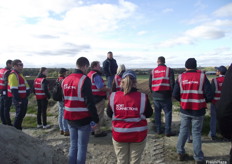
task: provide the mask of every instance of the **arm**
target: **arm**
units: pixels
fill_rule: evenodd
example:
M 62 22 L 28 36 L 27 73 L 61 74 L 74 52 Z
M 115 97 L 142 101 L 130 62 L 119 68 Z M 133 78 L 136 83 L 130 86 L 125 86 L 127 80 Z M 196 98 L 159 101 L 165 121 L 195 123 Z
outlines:
M 173 69 L 170 68 L 170 82 L 171 90 L 173 90 L 175 83 L 174 73 Z
M 174 87 L 172 95 L 177 101 L 180 101 L 180 88 L 179 83 L 177 78 L 175 85 L 174 86 Z
M 146 102 L 146 108 L 144 112 L 144 114 L 146 117 L 147 118 L 151 117 L 153 113 L 153 109 L 152 108 L 149 100 L 147 94 L 146 96 L 147 102 L 146 100 L 147 104 Z
M 152 91 L 152 70 L 149 77 L 149 86 L 151 93 Z
M 106 92 L 110 92 L 110 88 L 106 88 L 108 87 L 104 86 L 104 82 L 103 84 L 102 79 L 100 75 L 96 75 L 92 78 L 94 78 L 94 81 L 97 88 L 101 91 Z
M 49 91 L 48 88 L 49 82 L 45 79 L 44 78 L 42 85 L 42 87 L 48 99 L 50 99 L 51 96 Z
M 116 87 L 115 78 L 112 83 L 112 92 L 116 92 Z
M 103 69 L 106 76 L 109 76 L 110 75 L 109 68 L 109 63 L 106 59 L 103 63 Z
M 211 88 L 213 96 L 215 95 L 215 89 L 216 91 L 214 80 L 212 78 L 211 84 Z
M 107 116 L 111 118 L 112 118 L 113 112 L 111 108 L 110 103 L 108 103 L 107 109 L 106 113 L 107 111 Z
M 206 103 L 211 101 L 213 99 L 213 95 L 210 83 L 207 77 L 205 77 L 205 82 L 204 83 L 203 90 L 206 102 Z
M 89 78 L 87 77 L 84 82 L 82 89 L 82 94 L 84 97 L 84 99 L 88 109 L 92 116 L 93 121 L 96 123 L 100 122 L 99 121 L 99 118 L 97 112 L 97 110 L 95 106 L 93 97 L 91 87 L 91 82 Z
M 10 70 L 6 72 L 4 76 L 5 87 L 6 86 L 8 85 L 8 78 L 10 74 L 11 71 Z
M 9 85 L 13 96 L 16 101 L 19 102 L 21 101 L 21 99 L 18 92 L 18 85 L 19 85 L 16 75 L 13 73 L 9 75 L 8 80 Z

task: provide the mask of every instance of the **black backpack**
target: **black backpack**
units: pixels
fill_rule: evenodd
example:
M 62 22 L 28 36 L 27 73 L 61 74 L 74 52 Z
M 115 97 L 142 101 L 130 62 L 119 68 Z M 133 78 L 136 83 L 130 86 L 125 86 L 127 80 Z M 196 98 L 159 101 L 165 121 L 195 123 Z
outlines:
M 52 96 L 53 100 L 56 101 L 62 101 L 63 99 L 63 95 L 61 85 L 62 81 L 59 81 L 57 78 L 55 85 L 53 89 Z

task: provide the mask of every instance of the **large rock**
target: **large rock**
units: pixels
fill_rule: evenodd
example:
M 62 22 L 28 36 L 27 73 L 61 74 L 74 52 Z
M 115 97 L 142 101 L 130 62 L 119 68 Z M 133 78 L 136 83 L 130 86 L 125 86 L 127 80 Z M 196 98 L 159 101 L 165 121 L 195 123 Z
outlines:
M 19 130 L 18 130 L 13 127 L 2 125 L 0 125 L 0 163 L 5 164 L 58 164 L 62 164 L 67 163 L 67 160 L 63 153 L 60 149 L 57 150 L 53 147 L 41 142 L 40 140 L 32 137 Z

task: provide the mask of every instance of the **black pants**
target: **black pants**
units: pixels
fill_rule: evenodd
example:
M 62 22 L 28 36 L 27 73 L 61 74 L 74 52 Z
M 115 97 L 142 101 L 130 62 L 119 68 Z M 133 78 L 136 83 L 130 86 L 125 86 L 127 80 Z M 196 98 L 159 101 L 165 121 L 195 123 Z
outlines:
M 40 99 L 42 100 L 37 100 L 38 109 L 37 114 L 37 123 L 38 125 L 42 125 L 41 118 L 41 114 L 42 116 L 43 126 L 46 126 L 47 124 L 47 113 L 46 115 L 47 110 L 48 100 L 46 99 Z
M 16 108 L 16 114 L 14 123 L 14 127 L 15 127 L 20 130 L 22 130 L 22 123 L 27 111 L 28 100 L 27 98 L 21 99 L 21 104 L 19 104 L 13 97 L 13 102 Z

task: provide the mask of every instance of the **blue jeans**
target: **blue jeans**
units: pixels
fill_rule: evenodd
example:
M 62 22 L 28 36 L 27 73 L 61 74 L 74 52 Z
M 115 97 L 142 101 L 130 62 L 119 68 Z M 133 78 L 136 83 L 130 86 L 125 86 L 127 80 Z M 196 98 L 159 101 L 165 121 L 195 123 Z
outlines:
M 210 131 L 209 135 L 212 137 L 215 137 L 216 135 L 216 109 L 215 104 L 212 104 L 211 102 L 210 113 L 210 117 L 211 115 L 210 122 Z
M 107 84 L 108 88 L 112 88 L 112 83 L 115 75 L 110 75 L 112 76 L 108 76 L 107 79 Z
M 16 110 L 16 114 L 14 123 L 14 127 L 20 130 L 22 130 L 22 123 L 27 111 L 28 100 L 27 98 L 21 99 L 21 104 L 19 104 L 13 97 L 13 102 L 15 106 Z
M 185 150 L 184 148 L 187 138 L 188 138 L 189 130 L 190 125 L 192 125 L 192 132 L 193 144 L 194 156 L 194 160 L 199 161 L 205 160 L 204 159 L 204 155 L 202 151 L 202 147 L 201 134 L 204 117 L 205 116 L 192 116 L 181 113 L 180 114 L 181 120 L 179 136 L 178 135 L 177 149 L 177 153 L 181 154 L 185 154 Z
M 69 125 L 70 135 L 70 141 L 69 158 L 69 164 L 85 164 L 86 158 L 87 148 L 89 140 L 90 131 L 91 129 L 90 124 L 84 126 L 80 126 L 76 125 L 75 126 L 68 124 Z
M 158 132 L 158 133 L 162 131 L 161 128 L 161 111 L 163 108 L 165 115 L 165 134 L 169 134 L 171 131 L 172 115 L 172 104 L 171 97 L 170 99 L 162 100 L 154 100 L 155 112 L 155 120 L 156 132 Z
M 68 132 L 69 131 L 68 126 L 67 120 L 65 119 L 64 118 L 64 102 L 63 101 L 59 101 L 58 103 L 59 113 L 58 119 L 59 127 L 61 131 Z

